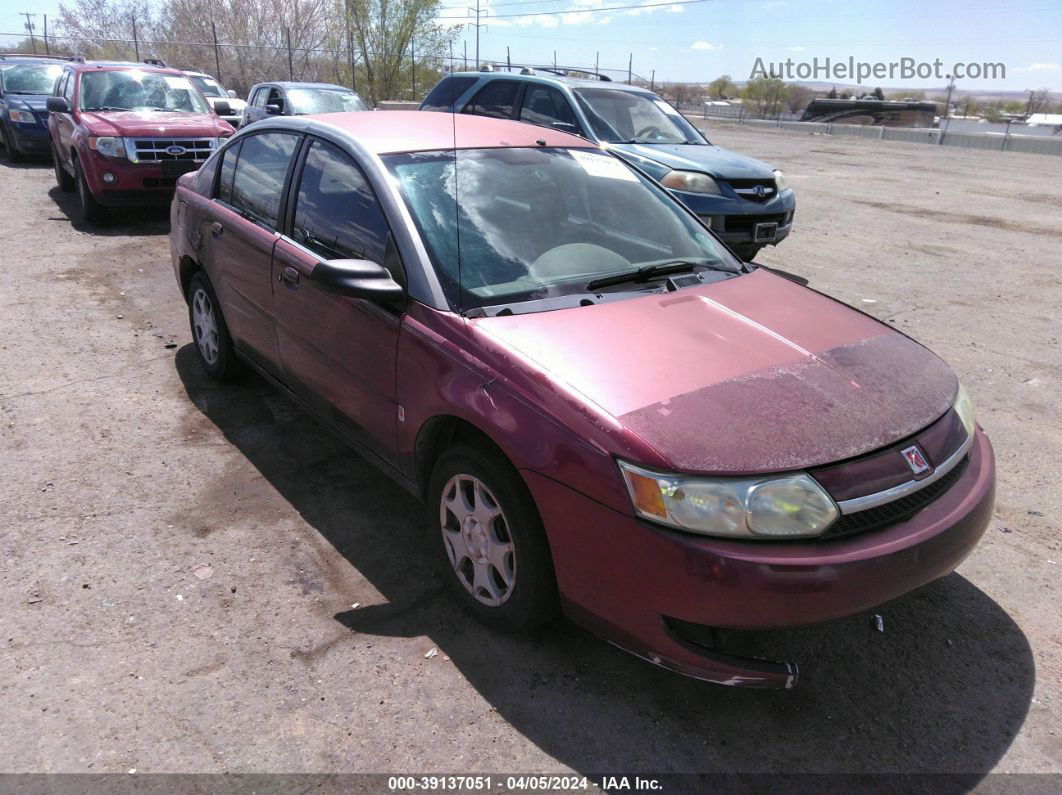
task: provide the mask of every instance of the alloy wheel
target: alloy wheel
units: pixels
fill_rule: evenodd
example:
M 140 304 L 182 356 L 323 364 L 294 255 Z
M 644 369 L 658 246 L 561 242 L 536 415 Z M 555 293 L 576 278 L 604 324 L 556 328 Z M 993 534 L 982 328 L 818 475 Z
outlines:
M 498 501 L 488 487 L 476 477 L 466 474 L 458 474 L 450 478 L 442 492 L 440 508 L 440 519 L 443 538 L 450 562 L 460 582 L 475 599 L 484 605 L 496 607 L 505 603 L 512 594 L 516 572 L 515 548 L 505 515 Z
M 214 365 L 218 361 L 219 347 L 218 328 L 213 305 L 209 296 L 203 288 L 198 288 L 192 296 L 192 315 L 195 340 L 204 359 L 209 365 Z

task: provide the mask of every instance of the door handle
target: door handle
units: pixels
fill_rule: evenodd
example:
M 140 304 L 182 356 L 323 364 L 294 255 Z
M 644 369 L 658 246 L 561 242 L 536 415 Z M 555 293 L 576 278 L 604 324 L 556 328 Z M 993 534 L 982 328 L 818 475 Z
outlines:
M 212 236 L 216 239 L 220 238 L 223 234 L 224 228 L 219 222 L 213 222 L 210 226 Z
M 299 272 L 294 268 L 286 265 L 278 276 L 278 281 L 283 282 L 287 288 L 293 290 L 298 288 L 299 280 Z

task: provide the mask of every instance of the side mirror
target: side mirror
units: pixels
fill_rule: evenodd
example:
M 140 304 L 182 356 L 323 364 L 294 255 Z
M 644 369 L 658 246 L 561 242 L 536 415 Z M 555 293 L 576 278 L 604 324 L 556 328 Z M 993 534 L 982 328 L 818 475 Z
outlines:
M 275 104 L 267 104 L 265 107 L 266 112 L 271 115 L 281 115 L 283 110 L 281 105 Z
M 47 110 L 51 113 L 70 113 L 71 111 L 70 105 L 68 101 L 65 97 L 57 97 L 53 96 L 47 98 L 46 105 Z
M 214 103 L 213 109 L 215 113 L 220 116 L 231 115 L 231 106 L 227 101 L 219 100 Z
M 403 288 L 392 278 L 391 274 L 385 267 L 372 261 L 355 259 L 339 259 L 322 261 L 316 264 L 310 275 L 311 280 L 321 289 L 336 294 L 370 300 L 385 300 L 401 298 L 404 294 Z
M 227 91 L 228 98 L 233 98 L 233 99 L 237 98 L 237 94 L 235 90 L 230 90 Z

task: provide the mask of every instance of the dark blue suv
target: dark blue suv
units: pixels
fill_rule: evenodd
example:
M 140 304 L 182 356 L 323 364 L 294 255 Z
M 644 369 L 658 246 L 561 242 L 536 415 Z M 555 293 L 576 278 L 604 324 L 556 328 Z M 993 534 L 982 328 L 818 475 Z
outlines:
M 46 155 L 50 152 L 46 104 L 48 96 L 52 94 L 55 83 L 62 71 L 63 59 L 28 56 L 0 56 L 0 138 L 11 161 L 18 161 L 29 155 Z
M 671 105 L 644 88 L 612 82 L 606 77 L 579 79 L 560 72 L 524 68 L 520 73 L 488 71 L 457 73 L 444 77 L 425 98 L 420 110 L 469 113 L 523 121 L 578 134 L 597 143 L 631 162 L 671 190 L 744 260 L 752 260 L 763 246 L 779 244 L 791 231 L 796 201 L 781 172 L 762 162 L 713 145 Z

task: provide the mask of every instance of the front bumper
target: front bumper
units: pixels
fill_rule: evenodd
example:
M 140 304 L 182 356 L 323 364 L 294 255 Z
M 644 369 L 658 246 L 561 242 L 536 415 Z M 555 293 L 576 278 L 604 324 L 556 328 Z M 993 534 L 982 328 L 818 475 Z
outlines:
M 42 126 L 9 122 L 7 126 L 12 142 L 20 153 L 28 155 L 44 155 L 50 153 L 50 140 L 47 126 Z
M 541 513 L 551 546 L 560 592 L 569 616 L 609 641 L 656 664 L 704 681 L 758 687 L 792 687 L 796 678 L 795 666 L 732 658 L 720 651 L 682 641 L 669 627 L 667 619 L 708 627 L 738 629 L 769 629 L 817 623 L 859 613 L 914 590 L 953 571 L 978 542 L 988 524 L 994 504 L 994 455 L 987 437 L 978 429 L 967 466 L 953 487 L 910 519 L 884 529 L 829 541 L 805 542 L 738 542 L 686 534 L 643 523 L 589 499 L 561 484 L 532 472 L 524 473 Z
M 148 162 L 134 163 L 120 158 L 108 158 L 95 154 L 81 160 L 89 186 L 96 200 L 103 205 L 113 207 L 146 206 L 167 206 L 172 199 L 179 175 L 165 173 L 163 164 L 159 162 Z M 103 179 L 106 173 L 113 175 L 114 180 L 108 183 Z M 188 161 L 197 169 L 205 161 Z
M 701 218 L 725 243 L 732 244 L 776 245 L 788 236 L 791 231 L 796 205 L 794 193 L 790 188 L 768 201 L 759 202 L 743 198 L 735 194 L 729 195 L 730 188 L 726 187 L 727 193 L 706 195 L 672 191 L 674 195 Z M 756 229 L 758 224 L 776 224 L 775 233 L 771 239 L 756 239 Z

